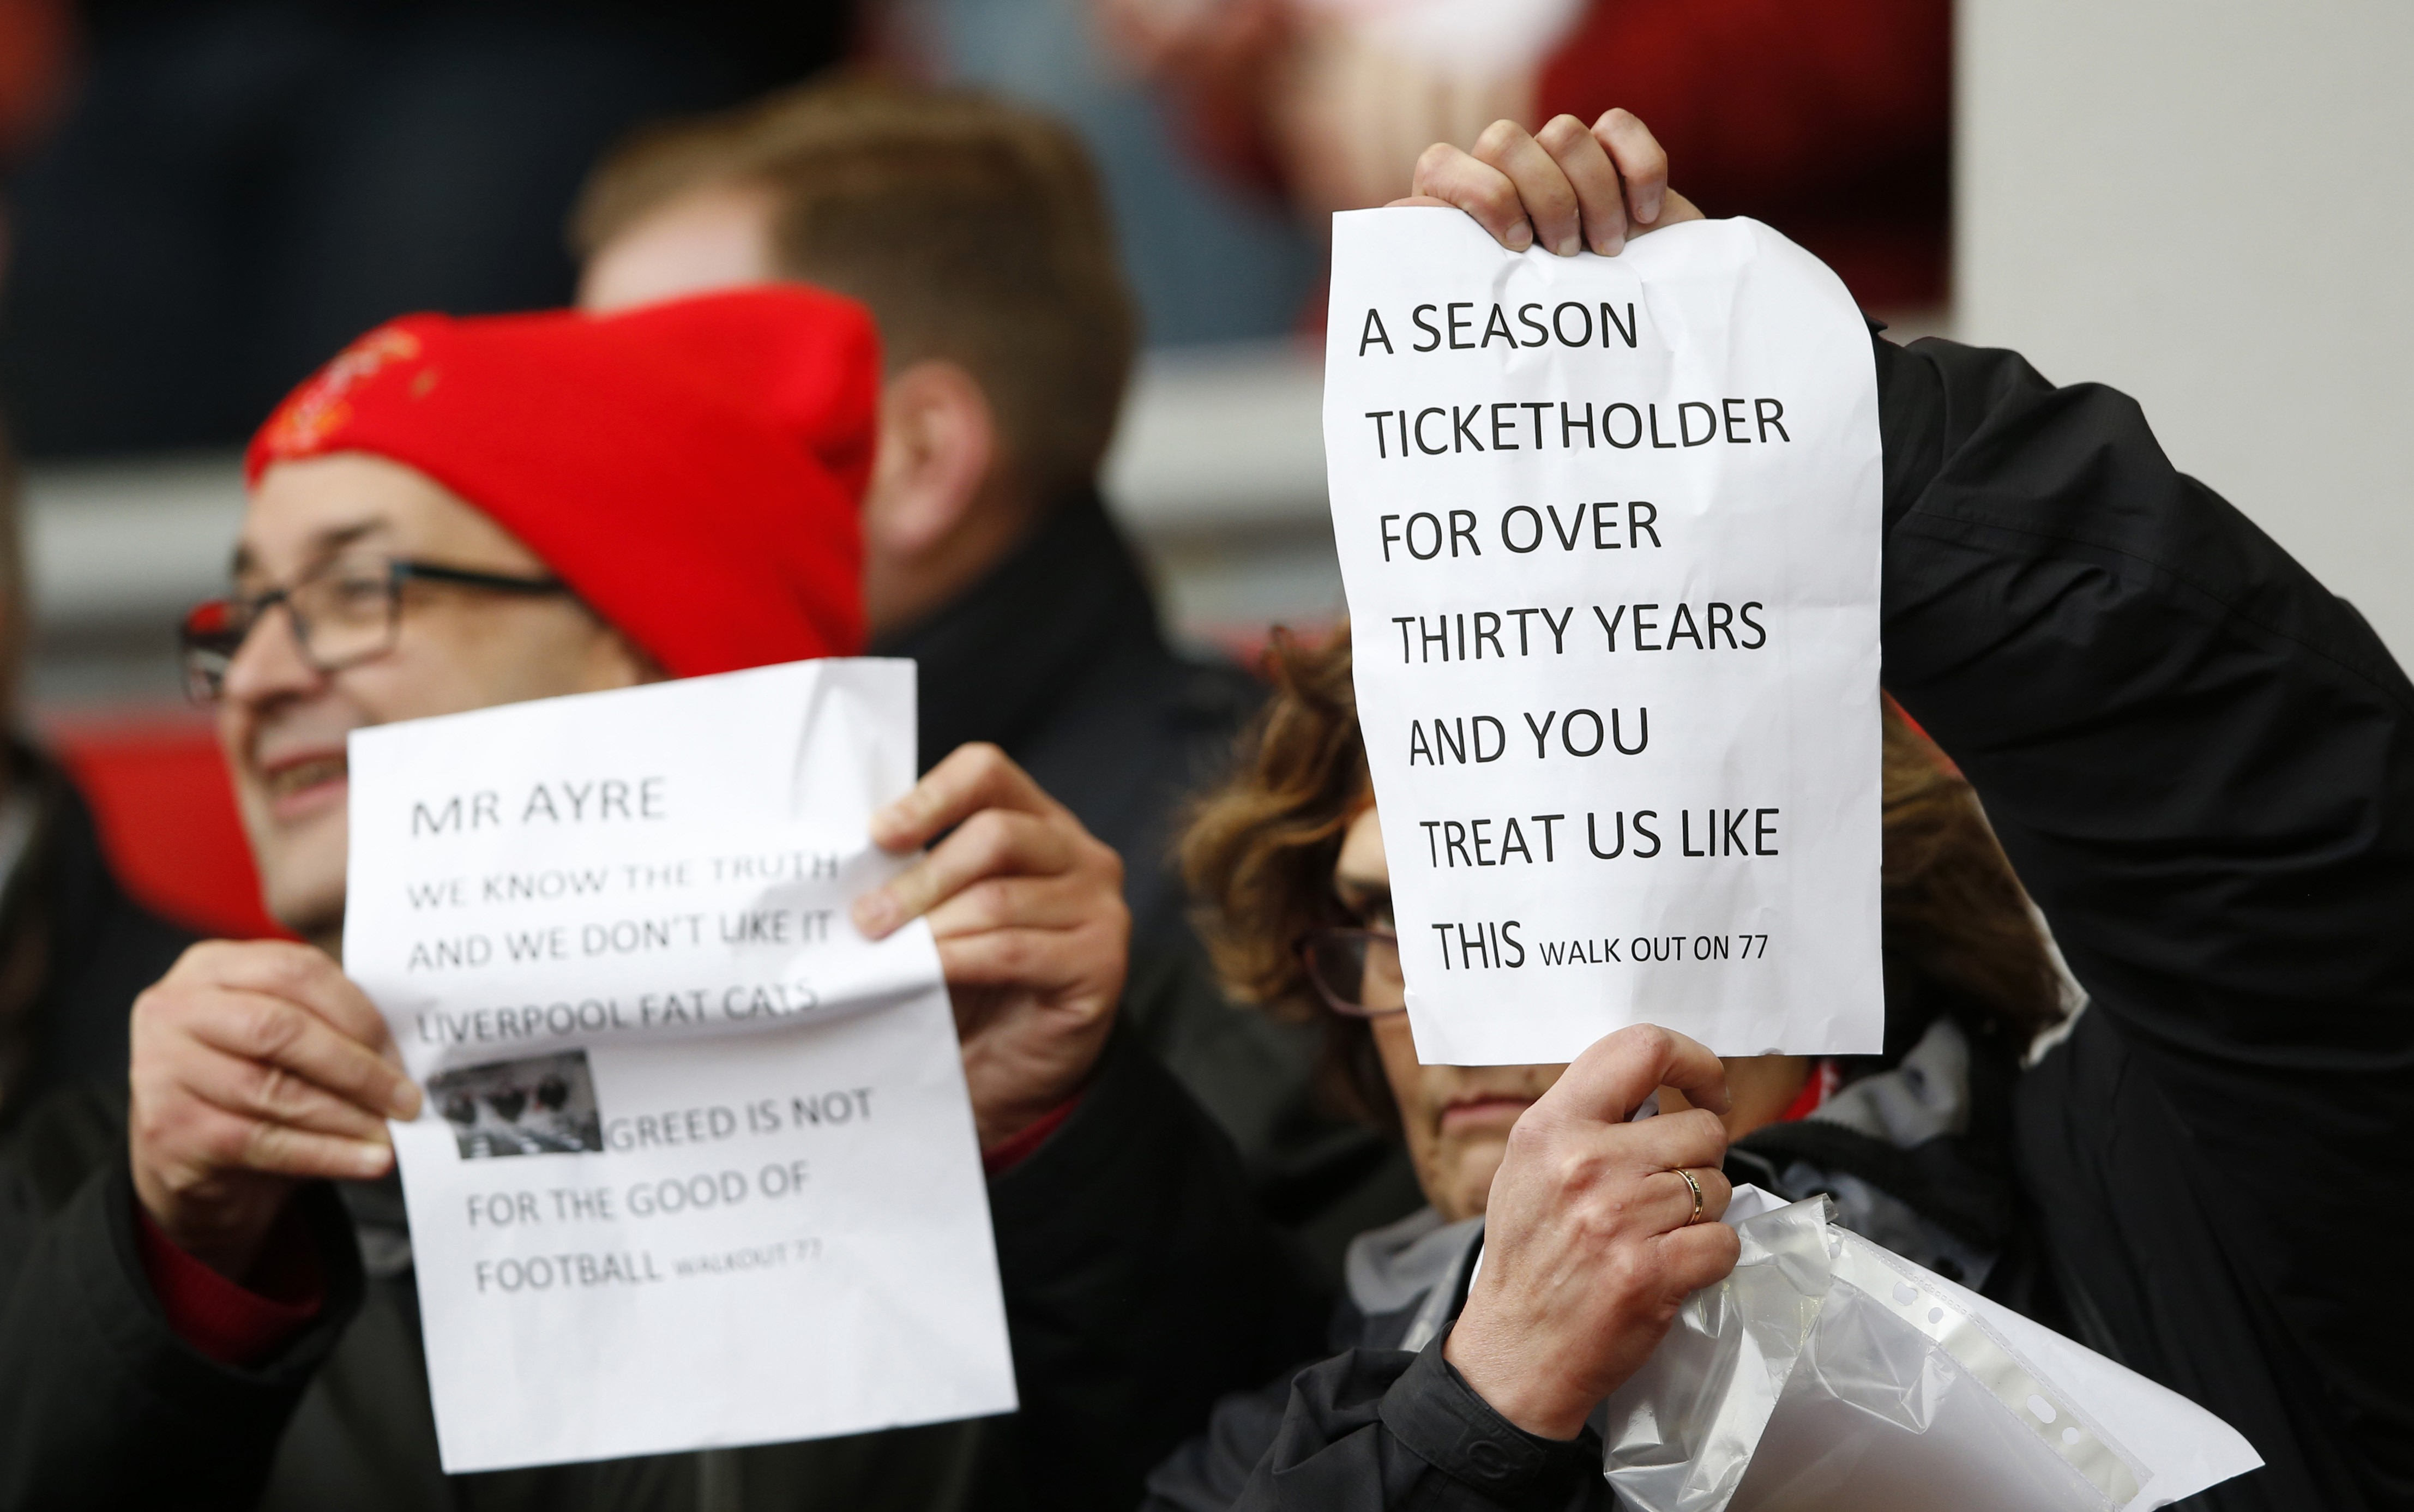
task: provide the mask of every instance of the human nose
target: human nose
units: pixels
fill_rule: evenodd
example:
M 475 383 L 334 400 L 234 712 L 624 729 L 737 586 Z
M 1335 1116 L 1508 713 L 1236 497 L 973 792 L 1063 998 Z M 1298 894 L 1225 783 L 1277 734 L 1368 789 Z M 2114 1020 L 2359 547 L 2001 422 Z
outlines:
M 324 684 L 325 674 L 316 668 L 301 644 L 290 605 L 280 602 L 269 606 L 261 613 L 228 663 L 222 684 L 222 696 L 231 703 L 256 704 L 276 698 L 312 691 Z

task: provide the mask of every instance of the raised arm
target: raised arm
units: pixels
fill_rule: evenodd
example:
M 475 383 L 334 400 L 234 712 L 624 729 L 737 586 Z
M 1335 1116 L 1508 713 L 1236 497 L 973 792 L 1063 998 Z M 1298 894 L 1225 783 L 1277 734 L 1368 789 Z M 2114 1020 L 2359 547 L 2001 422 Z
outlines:
M 2020 1161 L 2074 1329 L 2230 1418 L 2264 1452 L 2276 1504 L 2377 1506 L 2414 1491 L 2414 1395 L 2403 1386 L 2403 1327 L 2375 1327 L 2363 1304 L 2392 1293 L 2397 1265 L 2353 1223 L 2368 1195 L 2403 1190 L 2404 1131 L 2414 1126 L 2414 689 L 2365 621 L 2210 489 L 2172 467 L 2133 400 L 2097 385 L 2055 388 L 2015 355 L 1926 340 L 1902 350 L 1877 341 L 1887 471 L 1883 630 L 1886 686 L 1969 775 L 2016 867 L 2093 1001 L 2070 1042 L 2028 1075 L 2019 1098 Z

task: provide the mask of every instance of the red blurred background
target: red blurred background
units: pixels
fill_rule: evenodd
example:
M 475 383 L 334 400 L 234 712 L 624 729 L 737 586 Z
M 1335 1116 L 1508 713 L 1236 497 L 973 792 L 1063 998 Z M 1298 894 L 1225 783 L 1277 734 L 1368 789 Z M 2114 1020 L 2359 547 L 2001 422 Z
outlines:
M 137 899 L 175 921 L 210 936 L 242 938 L 286 934 L 261 909 L 259 885 L 210 722 L 202 713 L 168 710 L 119 714 L 61 714 L 41 719 L 38 727 L 51 750 L 78 782 L 91 806 L 102 845 L 121 882 Z

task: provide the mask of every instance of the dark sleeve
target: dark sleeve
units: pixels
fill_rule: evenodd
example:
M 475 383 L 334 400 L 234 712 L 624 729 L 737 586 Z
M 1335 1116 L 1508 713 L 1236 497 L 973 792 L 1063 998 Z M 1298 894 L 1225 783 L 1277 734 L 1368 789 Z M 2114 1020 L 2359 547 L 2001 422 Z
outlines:
M 297 1202 L 325 1268 L 328 1291 L 320 1317 L 272 1358 L 249 1369 L 218 1365 L 175 1336 L 143 1278 L 135 1232 L 135 1201 L 121 1148 L 116 1159 L 92 1174 L 63 1208 L 35 1221 L 30 1215 L 33 1182 L 19 1172 L 0 1173 L 0 1206 L 10 1210 L 0 1265 L 0 1510 L 132 1507 L 248 1508 L 257 1501 L 277 1443 L 305 1386 L 359 1306 L 364 1282 L 350 1224 L 333 1190 L 321 1184 L 306 1188 Z
M 1443 1358 L 1440 1338 L 1421 1352 L 1351 1350 L 1300 1371 L 1283 1387 L 1220 1403 L 1208 1432 L 1161 1466 L 1149 1481 L 1148 1512 L 1376 1512 L 1379 1509 L 1606 1509 L 1611 1501 L 1601 1473 L 1602 1445 L 1589 1430 L 1569 1443 L 1527 1434 L 1496 1413 Z
M 1320 1354 L 1325 1301 L 1306 1280 L 1304 1266 L 1259 1213 L 1228 1138 L 1136 1042 L 1119 1030 L 1071 1117 L 1038 1150 L 989 1184 L 1021 1408 L 1015 1430 L 1035 1505 L 1125 1512 L 1140 1500 L 1144 1474 L 1204 1423 L 1215 1400 Z
M 2085 1099 L 2023 1096 L 2024 1146 L 2071 1150 L 2087 1163 L 2164 1147 L 2170 1160 L 2132 1164 L 2095 1199 L 2073 1173 L 2033 1193 L 2048 1223 L 2143 1278 L 2151 1298 L 2157 1270 L 2211 1275 L 2228 1315 L 2109 1320 L 2150 1364 L 2160 1355 L 2183 1377 L 2194 1333 L 2251 1332 L 2273 1373 L 2324 1399 L 2290 1406 L 2289 1434 L 2345 1445 L 2368 1486 L 2414 1496 L 2414 1401 L 2403 1363 L 2414 1332 L 2375 1317 L 2369 1303 L 2397 1292 L 2396 1262 L 2362 1227 L 2367 1199 L 2404 1188 L 2405 1131 L 2414 1127 L 2414 689 L 2366 622 L 2211 490 L 2171 467 L 2133 400 L 2101 386 L 2054 387 L 2015 355 L 1926 340 L 1901 349 L 1876 343 L 1887 465 L 1883 620 L 1885 684 L 1969 775 L 2007 852 L 2093 1001 L 2073 1045 L 2120 1055 L 2128 1070 Z M 2126 1215 L 2149 1186 L 2202 1212 L 2213 1248 L 2187 1250 Z M 2202 1401 L 2228 1388 L 2202 1377 L 2182 1386 Z

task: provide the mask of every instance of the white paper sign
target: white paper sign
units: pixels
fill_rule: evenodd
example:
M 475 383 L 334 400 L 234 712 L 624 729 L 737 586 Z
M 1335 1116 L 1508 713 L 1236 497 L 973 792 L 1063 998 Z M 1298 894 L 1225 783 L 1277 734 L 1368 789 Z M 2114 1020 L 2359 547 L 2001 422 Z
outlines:
M 909 787 L 916 762 L 912 663 L 827 660 L 356 731 L 350 739 L 350 841 L 345 967 L 380 1005 L 429 1105 L 415 1122 L 393 1125 L 409 1211 L 440 1447 L 450 1473 L 806 1438 L 1009 1411 L 1017 1404 L 985 1191 L 952 1017 L 933 943 L 919 922 L 875 944 L 852 928 L 847 904 L 902 864 L 869 845 L 868 816 Z
M 1768 228 L 1745 219 L 1678 225 L 1636 240 L 1617 258 L 1508 253 L 1456 210 L 1403 207 L 1335 216 L 1324 426 L 1333 518 L 1353 628 L 1357 697 L 1389 859 L 1413 1033 L 1423 1060 L 1453 1064 L 1564 1062 L 1608 1030 L 1640 1020 L 1678 1028 L 1722 1054 L 1875 1052 L 1881 1045 L 1878 577 L 1883 466 L 1867 327 L 1835 274 Z

